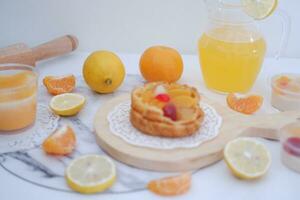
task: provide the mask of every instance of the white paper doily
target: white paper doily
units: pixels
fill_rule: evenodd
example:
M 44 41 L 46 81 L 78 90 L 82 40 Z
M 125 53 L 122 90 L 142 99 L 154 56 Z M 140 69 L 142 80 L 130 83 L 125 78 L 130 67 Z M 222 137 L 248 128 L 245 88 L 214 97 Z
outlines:
M 115 106 L 113 110 L 108 114 L 107 118 L 109 122 L 109 127 L 111 132 L 124 140 L 128 143 L 133 145 L 153 148 L 160 149 L 188 148 L 192 148 L 197 146 L 206 141 L 210 140 L 214 138 L 218 135 L 220 127 L 222 123 L 222 117 L 218 114 L 214 108 L 205 103 L 201 103 L 201 107 L 205 114 L 205 116 L 200 128 L 196 133 L 190 136 L 181 138 L 166 138 L 154 136 L 147 135 L 140 132 L 140 131 L 133 127 L 129 119 L 130 107 L 130 101 L 127 101 Z
M 56 129 L 58 124 L 59 116 L 52 113 L 47 105 L 39 104 L 37 106 L 37 114 L 35 124 L 30 127 L 17 131 L 12 134 L 4 134 L 0 130 L 0 153 L 4 153 L 9 152 L 30 149 L 40 145 L 46 137 Z

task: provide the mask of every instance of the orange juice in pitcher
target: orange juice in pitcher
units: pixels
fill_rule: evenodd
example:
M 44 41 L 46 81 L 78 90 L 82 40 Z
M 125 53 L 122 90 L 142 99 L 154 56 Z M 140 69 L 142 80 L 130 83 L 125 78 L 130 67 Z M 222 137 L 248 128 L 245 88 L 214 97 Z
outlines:
M 198 45 L 201 66 L 204 79 L 208 88 L 214 89 L 221 92 L 247 92 L 252 86 L 260 70 L 264 57 L 266 49 L 266 45 L 264 40 L 260 34 L 248 31 L 238 27 L 223 26 L 210 31 L 210 33 L 204 33 L 201 38 Z M 229 37 L 235 35 L 234 39 Z
M 274 10 L 266 10 L 267 13 L 261 13 L 261 10 L 257 11 L 259 4 L 264 2 L 252 2 L 244 0 L 204 0 L 207 6 L 208 14 L 208 19 L 207 28 L 198 41 L 199 60 L 204 81 L 208 88 L 218 92 L 227 93 L 237 92 L 242 93 L 248 92 L 253 85 L 260 71 L 266 51 L 266 43 L 256 24 L 254 19 L 263 18 L 270 14 Z M 283 28 L 289 27 L 289 23 L 283 20 Z M 281 44 L 286 42 L 287 37 L 282 37 Z M 270 9 L 275 9 L 276 5 L 271 5 Z M 249 4 L 254 3 L 255 6 Z M 247 4 L 242 4 L 246 2 Z

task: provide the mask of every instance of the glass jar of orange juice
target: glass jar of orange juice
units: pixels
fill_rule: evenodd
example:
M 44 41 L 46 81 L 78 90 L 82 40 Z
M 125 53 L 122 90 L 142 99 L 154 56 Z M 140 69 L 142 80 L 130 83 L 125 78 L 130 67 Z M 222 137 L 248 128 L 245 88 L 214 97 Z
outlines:
M 37 73 L 34 68 L 26 65 L 16 64 L 0 64 L 0 133 L 13 133 L 12 131 L 24 128 L 34 123 L 36 115 L 37 99 L 37 81 L 38 77 Z
M 198 45 L 199 57 L 203 78 L 208 88 L 218 92 L 227 93 L 235 92 L 244 93 L 250 90 L 254 83 L 260 71 L 266 51 L 266 42 L 256 25 L 255 20 L 245 12 L 245 5 L 241 4 L 241 0 L 206 0 L 205 2 L 207 6 L 208 14 L 208 21 L 206 30 L 199 40 Z M 282 43 L 285 43 L 286 38 L 287 37 L 282 37 Z M 282 27 L 287 27 L 289 23 L 287 22 L 285 26 Z M 287 34 L 282 35 L 286 36 Z

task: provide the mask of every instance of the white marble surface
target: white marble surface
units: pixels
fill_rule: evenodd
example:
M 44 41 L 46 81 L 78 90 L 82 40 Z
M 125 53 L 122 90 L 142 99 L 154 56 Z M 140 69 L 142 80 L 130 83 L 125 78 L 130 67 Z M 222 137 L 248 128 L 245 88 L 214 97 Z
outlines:
M 42 130 L 38 129 L 32 131 L 35 132 L 32 137 L 34 142 L 28 141 L 28 139 L 20 136 L 19 143 L 25 145 L 16 145 L 10 148 L 6 148 L 6 152 L 1 152 L 0 157 L 0 166 L 15 176 L 40 187 L 51 189 L 51 190 L 71 193 L 73 192 L 66 184 L 64 178 L 64 171 L 69 162 L 75 158 L 85 154 L 106 154 L 96 144 L 93 132 L 92 120 L 85 121 L 89 115 L 106 101 L 114 96 L 130 92 L 133 86 L 143 84 L 143 80 L 137 75 L 128 75 L 126 80 L 120 89 L 115 94 L 99 95 L 93 92 L 86 86 L 82 76 L 76 76 L 76 88 L 74 92 L 82 94 L 86 97 L 86 104 L 84 108 L 78 115 L 71 117 L 61 117 L 57 124 L 59 126 L 69 124 L 74 130 L 76 134 L 77 142 L 75 150 L 69 156 L 53 156 L 45 154 L 40 145 L 50 132 L 46 129 Z M 156 177 L 166 176 L 162 173 L 140 170 L 115 161 L 118 171 L 118 177 L 116 183 L 105 193 L 115 194 L 132 192 L 144 189 L 148 181 Z M 39 90 L 39 103 L 48 109 L 47 105 L 51 98 L 42 84 Z M 18 138 L 18 133 L 13 136 Z
M 100 98 L 94 95 L 87 104 L 85 113 L 84 111 L 77 117 L 66 119 L 80 130 L 79 141 L 79 149 L 69 157 L 63 159 L 57 158 L 45 157 L 39 149 L 34 149 L 29 152 L 25 152 L 13 153 L 9 155 L 0 155 L 0 162 L 4 168 L 0 166 L 0 192 L 2 200 L 13 199 L 44 199 L 107 199 L 148 199 L 161 198 L 143 189 L 148 179 L 166 175 L 159 173 L 136 169 L 117 162 L 120 178 L 116 186 L 104 194 L 98 194 L 86 196 L 75 193 L 69 191 L 62 178 L 62 172 L 65 165 L 68 160 L 80 153 L 95 152 L 104 153 L 93 143 L 92 126 L 92 120 L 97 107 L 95 106 Z M 272 165 L 268 174 L 260 180 L 252 181 L 242 181 L 235 178 L 231 175 L 223 160 L 211 166 L 195 172 L 193 176 L 193 183 L 190 192 L 182 196 L 176 197 L 173 199 L 291 199 L 297 199 L 300 195 L 299 187 L 300 183 L 300 174 L 291 171 L 281 164 L 280 157 L 280 150 L 278 142 L 265 140 L 261 139 L 267 146 L 270 150 L 272 155 Z M 266 59 L 263 69 L 252 91 L 265 96 L 265 102 L 262 109 L 256 114 L 276 112 L 269 104 L 270 99 L 269 77 L 273 74 L 284 72 L 296 72 L 300 73 L 300 60 L 292 59 L 284 59 L 278 60 Z M 41 78 L 48 74 L 56 75 L 68 73 L 81 74 L 82 64 L 88 53 L 76 53 L 61 58 L 45 62 L 38 65 Z M 201 93 L 224 104 L 224 96 L 208 91 L 203 84 L 197 56 L 184 56 L 185 70 L 181 82 L 190 83 L 197 87 Z M 138 73 L 138 55 L 130 55 L 120 54 L 128 73 Z M 125 85 L 119 92 L 126 91 L 133 85 Z M 57 189 L 46 188 L 45 185 L 51 185 Z M 42 163 L 46 164 L 46 168 L 39 164 Z M 59 122 L 64 123 L 65 118 Z M 129 84 L 133 81 L 127 80 Z M 60 160 L 60 165 L 56 164 Z M 132 78 L 137 76 L 128 76 Z M 87 149 L 87 144 L 90 144 Z M 109 96 L 103 98 L 109 98 Z

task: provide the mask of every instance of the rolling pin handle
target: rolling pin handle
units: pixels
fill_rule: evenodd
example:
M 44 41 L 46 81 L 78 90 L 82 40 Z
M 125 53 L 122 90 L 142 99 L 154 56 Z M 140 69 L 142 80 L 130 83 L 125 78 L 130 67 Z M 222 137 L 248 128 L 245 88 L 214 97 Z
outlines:
M 58 56 L 63 55 L 70 52 L 74 51 L 78 46 L 78 40 L 75 36 L 71 35 L 66 35 L 61 37 L 60 37 L 48 42 L 42 44 L 38 46 L 33 48 L 32 51 L 34 57 L 36 61 L 39 61 L 47 59 Z

